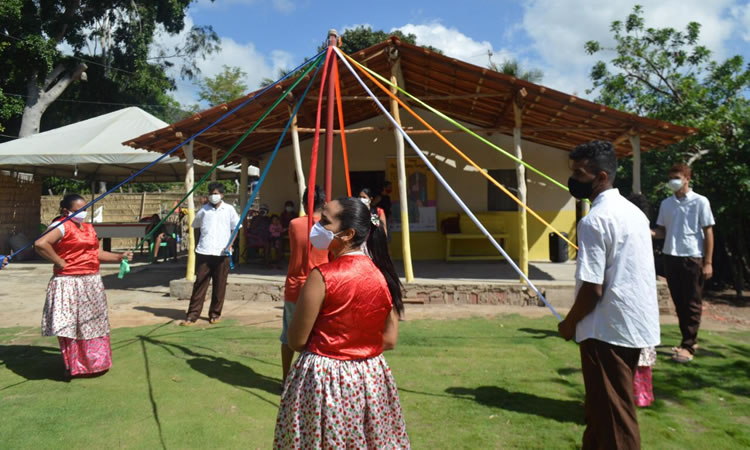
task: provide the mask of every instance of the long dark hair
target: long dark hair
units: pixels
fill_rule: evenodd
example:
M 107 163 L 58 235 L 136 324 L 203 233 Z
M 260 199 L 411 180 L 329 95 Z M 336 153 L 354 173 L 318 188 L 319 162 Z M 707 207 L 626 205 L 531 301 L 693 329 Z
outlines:
M 377 208 L 374 204 L 373 199 L 374 201 L 374 196 L 372 190 L 366 187 L 360 190 L 359 193 L 363 193 L 368 196 L 369 200 L 370 198 L 370 203 L 369 207 L 371 214 L 373 214 L 377 213 Z
M 81 200 L 86 201 L 81 195 L 74 193 L 67 195 L 63 197 L 59 204 L 60 208 L 60 215 L 53 219 L 53 223 L 60 220 L 65 218 L 65 215 L 63 214 L 63 210 L 67 210 L 70 212 L 76 212 L 72 210 L 72 205 L 77 201 Z
M 347 197 L 337 200 L 343 207 L 338 216 L 342 230 L 352 228 L 355 232 L 351 246 L 358 247 L 365 243 L 374 263 L 382 273 L 386 281 L 393 300 L 393 305 L 400 316 L 404 309 L 402 295 L 403 287 L 397 274 L 389 253 L 387 237 L 382 222 L 371 214 L 366 205 L 357 198 L 351 197 Z M 376 226 L 373 222 L 379 223 Z

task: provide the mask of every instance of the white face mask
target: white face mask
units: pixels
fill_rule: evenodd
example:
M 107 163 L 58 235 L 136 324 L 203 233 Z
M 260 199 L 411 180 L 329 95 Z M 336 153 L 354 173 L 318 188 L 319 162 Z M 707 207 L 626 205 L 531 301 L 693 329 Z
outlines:
M 683 187 L 684 183 L 682 179 L 680 178 L 673 178 L 668 181 L 667 185 L 671 191 L 676 192 L 680 190 Z
M 85 220 L 87 216 L 87 211 L 83 210 L 85 211 L 81 211 L 74 215 L 74 212 L 69 212 L 68 216 L 72 216 L 71 220 L 77 223 L 83 223 Z
M 371 200 L 368 198 L 364 198 L 360 197 L 360 202 L 361 200 L 365 205 L 369 207 L 371 204 Z
M 293 212 L 294 208 L 292 206 L 288 206 L 284 208 L 286 209 L 285 210 L 290 213 Z
M 327 250 L 333 240 L 338 233 L 334 233 L 324 227 L 318 222 L 311 228 L 310 234 L 310 241 L 312 246 L 320 250 Z
M 213 205 L 214 205 L 218 204 L 221 200 L 221 195 L 219 194 L 212 194 L 208 196 L 208 201 Z

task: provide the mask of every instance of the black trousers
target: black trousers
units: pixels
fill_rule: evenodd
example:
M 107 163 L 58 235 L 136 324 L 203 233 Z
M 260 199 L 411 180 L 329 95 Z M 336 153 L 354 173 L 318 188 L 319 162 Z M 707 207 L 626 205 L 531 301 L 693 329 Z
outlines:
M 697 337 L 702 315 L 702 293 L 704 282 L 702 258 L 684 257 L 679 257 L 668 255 L 664 255 L 665 272 L 670 292 L 678 317 L 682 338 L 681 347 L 687 349 L 690 353 L 694 353 L 694 347 L 697 342 Z
M 187 313 L 187 320 L 194 321 L 198 319 L 202 311 L 205 298 L 208 289 L 209 283 L 212 283 L 212 296 L 209 311 L 209 318 L 212 319 L 220 317 L 222 312 L 227 282 L 230 266 L 228 257 L 224 255 L 218 256 L 196 254 L 196 280 L 195 280 L 189 306 Z

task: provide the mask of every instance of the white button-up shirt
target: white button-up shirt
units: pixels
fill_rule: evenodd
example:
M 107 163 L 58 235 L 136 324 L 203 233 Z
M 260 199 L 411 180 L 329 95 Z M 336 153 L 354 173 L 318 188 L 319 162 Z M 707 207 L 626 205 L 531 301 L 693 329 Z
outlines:
M 192 224 L 193 228 L 199 228 L 201 233 L 199 242 L 195 252 L 204 255 L 221 256 L 225 254 L 225 250 L 229 243 L 229 240 L 233 231 L 239 222 L 239 217 L 234 207 L 222 201 L 217 208 L 209 204 L 204 205 L 198 212 Z
M 598 195 L 593 203 L 589 214 L 580 221 L 577 228 L 579 246 L 576 276 L 576 296 L 583 282 L 603 285 L 603 294 L 593 310 L 576 325 L 576 342 L 592 338 L 622 347 L 639 348 L 654 346 L 660 344 L 660 332 L 656 280 L 649 222 L 641 210 L 619 194 L 618 189 L 610 189 Z
M 690 190 L 683 198 L 678 198 L 674 195 L 662 201 L 659 210 L 657 225 L 665 227 L 665 240 L 663 248 L 663 253 L 674 256 L 685 257 L 702 257 L 704 249 L 704 228 L 716 225 L 711 211 L 709 199 Z

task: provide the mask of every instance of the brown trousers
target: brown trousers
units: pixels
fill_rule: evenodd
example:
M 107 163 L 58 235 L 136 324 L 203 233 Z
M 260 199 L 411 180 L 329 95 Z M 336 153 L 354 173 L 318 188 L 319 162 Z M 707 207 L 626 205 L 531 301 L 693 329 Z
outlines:
M 586 427 L 583 437 L 583 449 L 640 449 L 640 436 L 633 391 L 633 380 L 641 349 L 620 347 L 593 339 L 587 339 L 580 343 L 580 350 L 585 388 L 585 417 Z
M 228 275 L 230 266 L 228 257 L 223 255 L 219 256 L 196 254 L 196 279 L 194 283 L 193 289 L 187 314 L 187 320 L 194 321 L 198 319 L 202 311 L 205 298 L 208 288 L 210 282 L 212 282 L 212 296 L 209 311 L 209 318 L 213 319 L 221 316 L 224 300 Z
M 694 353 L 694 347 L 697 342 L 698 331 L 700 326 L 702 310 L 702 292 L 704 280 L 701 258 L 683 257 L 664 255 L 665 274 L 670 292 L 678 317 L 682 338 L 681 347 L 687 349 L 690 353 Z

